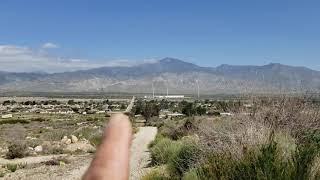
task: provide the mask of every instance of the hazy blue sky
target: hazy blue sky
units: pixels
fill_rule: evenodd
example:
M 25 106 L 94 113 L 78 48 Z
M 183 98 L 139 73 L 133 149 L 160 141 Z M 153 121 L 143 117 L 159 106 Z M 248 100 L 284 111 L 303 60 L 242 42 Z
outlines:
M 215 66 L 221 64 L 266 64 L 270 62 L 277 62 L 292 65 L 302 65 L 320 70 L 320 1 L 296 0 L 181 0 L 116 0 L 112 1 L 104 0 L 25 0 L 0 0 L 0 63 L 7 65 L 9 70 L 14 70 L 14 66 L 9 63 L 22 59 L 26 65 L 35 58 L 35 68 L 40 61 L 44 61 L 49 64 L 58 59 L 59 62 L 72 62 L 71 66 L 87 66 L 85 62 L 94 63 L 98 66 L 112 60 L 121 60 L 130 61 L 156 59 L 167 57 L 174 57 L 206 66 Z M 79 65 L 78 61 L 84 63 Z

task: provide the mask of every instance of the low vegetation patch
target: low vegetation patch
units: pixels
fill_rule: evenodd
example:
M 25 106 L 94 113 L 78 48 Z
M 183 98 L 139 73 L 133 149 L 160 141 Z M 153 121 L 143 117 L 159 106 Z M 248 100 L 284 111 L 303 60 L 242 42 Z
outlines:
M 26 150 L 27 148 L 25 144 L 21 142 L 14 142 L 13 144 L 9 145 L 7 155 L 6 153 L 6 158 L 10 159 L 21 158 L 25 157 L 27 154 Z
M 16 124 L 21 123 L 22 124 L 26 124 L 30 123 L 30 121 L 23 119 L 6 119 L 4 120 L 0 120 L 0 125 L 7 124 Z
M 10 172 L 14 172 L 18 169 L 18 165 L 16 164 L 7 164 L 6 167 Z
M 232 105 L 234 116 L 216 116 L 213 118 L 204 117 L 186 118 L 182 119 L 176 118 L 168 119 L 158 122 L 159 131 L 156 140 L 149 145 L 154 170 L 145 175 L 144 179 L 173 179 L 194 180 L 217 179 L 243 180 L 250 179 L 302 179 L 320 179 L 320 135 L 319 130 L 320 124 L 320 120 L 318 116 L 319 108 L 299 99 L 284 98 L 279 100 L 256 100 L 249 112 L 243 113 L 240 105 Z M 228 104 L 224 103 L 220 103 L 220 109 L 228 110 Z M 185 107 L 192 107 L 189 103 Z
M 67 158 L 63 157 L 59 157 L 57 158 L 56 158 L 49 160 L 43 163 L 46 165 L 49 166 L 56 166 L 60 165 L 69 164 L 70 162 Z
M 101 143 L 102 139 L 102 137 L 103 133 L 101 129 L 97 128 L 89 127 L 83 127 L 73 132 L 73 134 L 80 138 L 84 138 L 89 141 L 91 145 L 96 146 L 97 146 Z

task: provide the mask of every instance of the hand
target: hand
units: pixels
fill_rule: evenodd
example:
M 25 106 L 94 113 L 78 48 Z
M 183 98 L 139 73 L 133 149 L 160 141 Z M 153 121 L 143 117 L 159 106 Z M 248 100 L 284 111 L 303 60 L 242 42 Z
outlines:
M 102 142 L 98 148 L 94 158 L 90 166 L 87 171 L 83 177 L 84 180 L 106 180 L 104 179 L 113 180 L 127 180 L 129 177 L 129 169 L 130 149 L 132 137 L 132 128 L 128 116 L 121 114 L 114 114 L 111 118 L 105 130 Z

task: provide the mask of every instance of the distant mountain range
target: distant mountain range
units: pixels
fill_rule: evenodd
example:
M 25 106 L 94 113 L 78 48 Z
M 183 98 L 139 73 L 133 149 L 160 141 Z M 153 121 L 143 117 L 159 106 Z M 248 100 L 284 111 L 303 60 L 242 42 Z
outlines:
M 104 67 L 86 70 L 51 74 L 41 73 L 20 73 L 0 72 L 0 92 L 20 91 L 41 92 L 117 92 L 140 93 L 152 93 L 152 83 L 155 88 L 156 93 L 161 94 L 166 93 L 168 88 L 170 94 L 191 94 L 197 92 L 198 84 L 202 94 L 212 94 L 251 93 L 286 93 L 303 92 L 307 91 L 316 92 L 320 92 L 320 72 L 303 67 L 296 67 L 273 63 L 262 66 L 247 66 L 221 65 L 217 67 L 201 67 L 194 64 L 171 58 L 165 58 L 156 62 L 140 64 L 135 66 L 127 67 Z

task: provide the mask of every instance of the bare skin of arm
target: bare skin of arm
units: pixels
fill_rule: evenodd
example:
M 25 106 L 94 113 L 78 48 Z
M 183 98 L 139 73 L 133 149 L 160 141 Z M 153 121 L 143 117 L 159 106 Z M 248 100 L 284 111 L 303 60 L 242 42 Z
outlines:
M 129 169 L 130 149 L 132 137 L 132 131 L 131 124 L 127 115 L 121 114 L 114 114 L 111 118 L 105 130 L 103 140 L 97 151 L 93 160 L 90 166 L 87 171 L 83 177 L 84 180 L 107 180 L 105 179 L 114 180 L 127 180 L 129 177 Z

